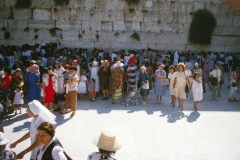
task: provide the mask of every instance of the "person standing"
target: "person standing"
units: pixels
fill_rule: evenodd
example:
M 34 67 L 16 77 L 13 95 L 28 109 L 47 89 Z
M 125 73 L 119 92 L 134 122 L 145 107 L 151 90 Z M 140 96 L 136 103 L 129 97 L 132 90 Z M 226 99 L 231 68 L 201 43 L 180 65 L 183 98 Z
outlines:
M 61 112 L 63 114 L 65 113 L 66 109 L 70 108 L 71 107 L 72 112 L 71 116 L 72 118 L 75 114 L 77 105 L 77 99 L 78 85 L 79 79 L 77 75 L 77 68 L 74 66 L 73 66 L 69 68 L 70 72 L 68 81 L 67 83 L 68 87 L 67 92 L 67 96 L 65 102 L 64 107 Z
M 155 71 L 155 84 L 154 88 L 155 94 L 157 97 L 156 103 L 159 104 L 157 103 L 162 103 L 162 96 L 166 94 L 166 86 L 161 84 L 162 79 L 165 79 L 166 77 L 166 73 L 164 69 L 165 65 L 163 64 L 162 64 L 157 68 L 159 69 Z
M 47 74 L 44 74 L 42 78 L 43 85 L 42 89 L 43 87 L 44 103 L 45 107 L 47 107 L 51 112 L 52 110 L 52 106 L 54 98 L 55 92 L 57 92 L 58 88 L 57 87 L 57 80 L 58 76 L 54 73 L 52 67 L 49 67 L 47 70 Z
M 139 69 L 141 70 L 139 77 L 139 84 L 141 85 L 140 94 L 142 96 L 143 106 L 147 101 L 149 93 L 149 84 L 150 78 L 147 72 L 146 73 L 146 68 L 147 67 L 143 66 Z
M 111 73 L 111 86 L 112 100 L 112 104 L 115 104 L 115 94 L 118 89 L 121 89 L 121 93 L 123 94 L 123 81 L 124 75 L 124 71 L 121 67 L 124 65 L 119 61 L 118 60 L 114 66 L 114 68 Z M 122 99 L 123 97 L 123 96 L 122 94 Z
M 169 91 L 171 96 L 171 103 L 174 108 L 176 106 L 172 104 L 175 104 L 176 99 L 174 93 L 173 83 L 176 76 L 175 67 L 176 66 L 172 65 L 170 66 L 169 67 L 169 71 L 168 78 L 170 81 L 169 87 Z
M 102 100 L 108 100 L 109 98 L 109 90 L 110 86 L 111 72 L 109 65 L 109 62 L 107 60 L 103 60 L 105 61 L 102 61 L 102 65 L 99 70 L 98 73 L 100 81 L 100 87 L 103 93 L 103 97 Z
M 176 76 L 173 83 L 174 93 L 175 97 L 178 98 L 179 106 L 180 109 L 183 110 L 184 101 L 187 97 L 186 88 L 188 88 L 189 84 L 189 79 L 186 71 L 185 70 L 185 65 L 183 63 L 179 63 L 177 66 L 178 71 L 176 72 Z M 175 106 L 175 103 L 172 105 Z
M 219 95 L 220 89 L 221 74 L 222 74 L 218 64 L 215 64 L 214 66 L 214 70 L 212 70 L 209 74 L 211 77 L 211 86 L 212 96 L 212 100 L 216 100 L 217 95 Z M 216 79 L 216 81 L 213 80 Z
M 194 102 L 194 111 L 197 112 L 198 108 L 199 100 L 200 102 L 203 98 L 203 90 L 202 83 L 202 79 L 199 73 L 197 72 L 195 72 L 193 76 L 193 78 L 190 88 L 190 90 L 192 90 Z
M 78 86 L 78 98 L 83 101 L 84 101 L 85 96 L 87 89 L 87 79 L 85 70 L 82 69 L 80 75 L 80 80 Z
M 38 101 L 36 100 L 34 100 L 28 104 L 28 107 L 26 111 L 27 113 L 32 119 L 30 127 L 30 131 L 26 133 L 26 134 L 16 141 L 10 145 L 12 147 L 10 148 L 15 148 L 18 144 L 30 138 L 31 142 L 31 145 L 27 148 L 18 154 L 17 153 L 17 158 L 19 159 L 23 159 L 24 155 L 28 153 L 29 152 L 31 152 L 31 160 L 35 160 L 39 149 L 39 140 L 37 134 L 38 133 L 37 130 L 38 126 L 44 122 L 48 122 L 52 124 L 56 124 L 55 120 L 56 116 L 53 114 L 44 106 Z
M 95 81 L 95 89 L 96 93 L 98 93 L 100 89 L 100 85 L 98 71 L 99 71 L 98 62 L 97 61 L 93 61 L 92 66 L 90 70 L 91 73 L 90 78 L 90 79 L 94 79 Z

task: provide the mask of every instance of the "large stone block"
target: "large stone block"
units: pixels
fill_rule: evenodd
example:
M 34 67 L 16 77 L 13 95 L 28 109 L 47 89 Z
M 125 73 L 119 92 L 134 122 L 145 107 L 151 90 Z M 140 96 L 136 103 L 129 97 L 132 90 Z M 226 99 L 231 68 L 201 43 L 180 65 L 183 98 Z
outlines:
M 142 23 L 142 25 L 141 30 L 145 32 L 155 32 L 160 33 L 162 28 L 162 25 L 157 23 Z
M 69 30 L 63 30 L 62 33 L 63 39 L 66 40 L 75 40 L 79 39 L 79 31 Z
M 91 31 L 91 26 L 90 21 L 84 20 L 82 22 L 82 30 L 85 31 Z
M 102 22 L 102 27 L 101 27 L 103 31 L 112 31 L 113 30 L 113 26 L 112 22 L 106 21 L 102 21 L 101 24 Z
M 51 20 L 51 10 L 47 9 L 34 9 L 33 12 L 33 20 Z
M 53 9 L 52 10 L 52 20 L 56 20 L 73 21 L 77 20 L 77 10 L 70 8 L 65 8 L 61 9 L 57 8 L 57 10 Z
M 25 29 L 28 25 L 28 21 L 26 20 L 16 20 L 17 22 L 17 28 L 23 30 L 21 29 Z
M 69 2 L 69 6 L 73 9 L 84 9 L 85 5 L 84 6 L 85 2 L 84 1 L 86 0 L 70 0 Z
M 11 13 L 10 10 L 10 8 L 0 8 L 0 19 L 8 19 Z
M 79 41 L 75 41 L 75 47 L 80 48 L 89 48 L 90 49 L 94 48 L 94 42 L 92 41 L 87 41 L 83 40 L 85 41 L 80 40 Z
M 56 27 L 60 28 L 64 30 L 81 30 L 82 29 L 82 25 L 81 21 L 56 21 Z
M 196 11 L 200 9 L 204 9 L 205 6 L 204 3 L 194 3 L 194 11 Z
M 29 32 L 24 32 L 23 30 L 21 31 L 17 30 L 13 30 L 12 29 L 11 34 L 12 39 L 17 40 L 21 40 L 25 41 L 28 40 L 33 40 L 35 35 L 35 32 L 32 30 L 27 31 Z
M 113 21 L 124 21 L 124 12 L 116 11 L 117 12 L 113 12 L 112 18 L 113 16 Z
M 240 47 L 240 45 L 235 45 L 231 46 L 224 46 L 224 51 L 226 52 L 235 53 L 239 53 Z
M 94 45 L 95 48 L 99 48 L 108 49 L 112 48 L 112 43 L 114 42 L 108 41 L 106 42 L 95 42 Z
M 89 11 L 83 10 L 77 10 L 77 20 L 82 20 L 87 21 L 88 20 L 89 21 L 91 17 L 91 13 Z
M 217 26 L 214 30 L 213 36 L 214 35 L 232 35 L 233 33 L 233 27 L 231 26 Z
M 215 16 L 215 17 L 217 21 L 217 25 L 220 26 L 232 26 L 233 24 L 233 16 L 231 15 L 217 15 L 219 16 Z
M 7 20 L 8 28 L 8 29 L 13 30 L 17 29 L 17 21 L 15 20 Z
M 240 26 L 238 27 L 233 27 L 233 31 L 234 35 L 239 36 L 240 36 Z
M 13 9 L 13 11 L 14 19 L 21 20 L 28 20 L 32 18 L 32 16 L 31 9 Z
M 2 27 L 6 27 L 7 29 L 7 20 L 4 20 L 0 19 L 0 29 L 2 29 Z
M 212 39 L 212 45 L 230 45 L 228 46 L 240 44 L 240 38 L 238 37 L 227 37 L 223 36 L 225 37 L 221 36 L 213 36 Z
M 106 6 L 106 10 L 110 10 L 113 11 L 118 9 L 118 0 L 107 0 Z
M 126 30 L 126 27 L 124 21 L 114 21 L 113 23 L 113 27 L 114 31 L 122 31 Z
M 55 27 L 55 21 L 49 20 L 40 21 L 38 20 L 29 20 L 28 22 L 28 26 L 31 28 L 46 29 L 50 29 L 54 27 Z
M 235 16 L 233 20 L 233 26 L 235 26 L 239 27 L 240 25 L 240 16 Z
M 46 8 L 50 9 L 52 6 L 52 0 L 32 0 L 32 6 L 35 8 Z
M 102 15 L 101 21 L 113 21 L 113 18 L 112 14 L 113 16 L 113 11 L 104 11 L 103 10 Z
M 0 8 L 4 8 L 5 6 L 5 1 L 4 0 L 0 0 Z
M 90 22 L 91 28 L 91 30 L 94 31 L 101 31 L 102 28 L 100 27 L 102 27 L 101 22 L 102 21 L 92 21 Z
M 85 0 L 85 5 L 84 3 L 85 7 L 86 10 L 93 9 L 94 8 L 96 4 L 94 3 L 96 3 L 95 0 Z
M 180 10 L 180 3 L 179 2 L 171 1 L 170 4 L 171 8 L 171 12 L 179 12 Z
M 5 1 L 5 7 L 15 7 L 16 1 L 17 0 L 2 0 L 0 1 Z
M 193 12 L 194 8 L 194 4 L 192 3 L 181 3 L 180 8 L 180 12 L 183 13 L 189 14 L 189 13 Z

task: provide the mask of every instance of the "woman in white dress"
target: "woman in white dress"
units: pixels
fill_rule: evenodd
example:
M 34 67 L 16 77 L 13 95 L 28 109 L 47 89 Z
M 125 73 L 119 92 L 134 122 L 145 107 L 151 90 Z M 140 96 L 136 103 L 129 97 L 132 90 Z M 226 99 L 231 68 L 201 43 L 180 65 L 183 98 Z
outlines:
M 85 74 L 85 70 L 81 70 L 80 77 L 80 81 L 78 85 L 78 99 L 82 100 L 83 101 L 84 101 L 84 97 L 86 93 L 87 89 L 87 78 Z
M 100 85 L 98 71 L 99 69 L 97 61 L 93 61 L 91 71 L 90 69 L 91 74 L 90 79 L 94 79 L 95 81 L 95 92 L 97 93 L 100 89 Z
M 174 107 L 173 103 L 174 104 L 175 104 L 175 100 L 176 100 L 174 93 L 173 83 L 176 76 L 175 68 L 172 64 L 170 67 L 169 65 L 169 71 L 168 78 L 170 81 L 169 87 L 169 91 L 171 96 L 171 103 L 173 106 Z
M 58 61 L 55 61 L 54 68 L 54 73 L 58 76 L 57 81 L 57 85 L 58 91 L 57 89 L 56 94 L 61 94 L 63 93 L 64 79 L 63 77 L 64 75 L 65 70 L 62 66 Z
M 187 72 L 185 70 L 185 65 L 183 63 L 179 63 L 177 66 L 178 71 L 176 72 L 176 76 L 173 83 L 174 93 L 175 97 L 178 98 L 179 106 L 180 109 L 183 110 L 184 101 L 186 98 L 186 85 L 189 86 L 189 80 Z M 173 106 L 175 106 L 175 103 L 173 103 Z
M 200 102 L 203 98 L 203 91 L 202 82 L 202 78 L 201 78 L 199 73 L 197 72 L 195 72 L 193 76 L 193 78 L 190 88 L 190 90 L 192 90 L 194 102 L 194 110 L 195 112 L 198 110 L 198 106 L 199 100 Z
M 20 86 L 17 86 L 15 91 L 13 92 L 15 92 L 14 101 L 13 103 L 15 107 L 15 116 L 17 114 L 17 110 L 21 111 L 20 112 L 20 115 L 22 113 L 21 108 L 22 110 L 22 106 L 24 103 L 23 97 L 24 97 L 23 91 L 22 91 Z

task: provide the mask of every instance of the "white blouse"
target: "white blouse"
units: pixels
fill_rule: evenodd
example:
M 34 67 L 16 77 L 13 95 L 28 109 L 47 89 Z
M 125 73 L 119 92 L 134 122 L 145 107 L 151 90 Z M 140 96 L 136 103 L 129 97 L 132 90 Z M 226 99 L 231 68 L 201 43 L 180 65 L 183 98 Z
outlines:
M 52 158 L 55 160 L 66 160 L 66 158 L 63 151 L 63 148 L 59 146 L 55 146 L 52 151 Z M 37 160 L 41 160 L 44 153 L 49 146 L 56 138 L 54 136 L 53 138 L 45 149 L 43 151 L 43 144 L 40 148 L 37 156 Z

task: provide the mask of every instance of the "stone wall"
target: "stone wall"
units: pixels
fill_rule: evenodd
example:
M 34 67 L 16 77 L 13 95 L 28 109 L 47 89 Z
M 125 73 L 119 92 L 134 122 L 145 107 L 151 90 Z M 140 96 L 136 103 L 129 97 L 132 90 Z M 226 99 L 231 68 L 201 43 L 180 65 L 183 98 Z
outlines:
M 222 0 L 141 0 L 139 4 L 130 6 L 123 0 L 71 0 L 68 6 L 55 6 L 53 0 L 32 0 L 32 6 L 28 9 L 15 9 L 16 0 L 0 0 L 0 28 L 4 27 L 10 32 L 11 36 L 9 40 L 4 40 L 4 33 L 1 29 L 0 36 L 0 43 L 5 45 L 9 44 L 20 45 L 26 43 L 33 44 L 38 43 L 40 44 L 52 41 L 60 41 L 64 46 L 88 48 L 130 48 L 139 49 L 143 48 L 184 50 L 188 49 L 193 50 L 208 50 L 217 51 L 236 52 L 240 51 L 240 11 L 235 11 L 230 7 L 222 2 Z M 192 19 L 191 12 L 205 8 L 213 12 L 217 20 L 217 25 L 212 38 L 212 45 L 204 47 L 200 46 L 192 45 L 187 42 L 188 31 Z M 140 35 L 140 41 L 130 38 L 134 31 Z M 56 30 L 56 35 L 52 36 L 48 30 L 56 27 L 62 30 Z

